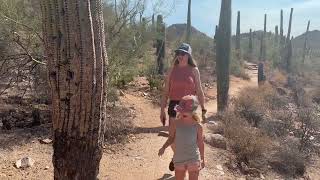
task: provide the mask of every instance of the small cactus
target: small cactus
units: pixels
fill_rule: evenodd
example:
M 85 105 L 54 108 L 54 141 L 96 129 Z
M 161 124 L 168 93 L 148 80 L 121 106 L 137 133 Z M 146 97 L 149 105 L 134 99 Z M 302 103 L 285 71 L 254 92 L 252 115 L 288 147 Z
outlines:
M 305 34 L 305 38 L 303 52 L 303 57 L 302 62 L 304 65 L 305 61 L 305 60 L 307 52 L 307 47 L 308 35 L 310 24 L 310 19 L 308 22 L 307 29 Z

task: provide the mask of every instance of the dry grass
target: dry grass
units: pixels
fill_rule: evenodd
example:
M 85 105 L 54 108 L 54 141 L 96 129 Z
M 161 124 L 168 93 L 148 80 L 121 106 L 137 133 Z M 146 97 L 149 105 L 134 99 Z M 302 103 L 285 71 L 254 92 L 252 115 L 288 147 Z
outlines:
M 271 84 L 277 87 L 282 87 L 286 85 L 287 83 L 287 76 L 282 72 L 278 70 L 277 70 L 273 72 L 271 77 L 270 82 Z
M 130 109 L 122 107 L 114 106 L 116 107 L 108 107 L 107 110 L 108 118 L 106 122 L 105 135 L 105 140 L 107 143 L 114 144 L 124 142 L 127 138 L 128 135 L 134 132 L 134 126 L 132 121 L 133 117 L 133 113 Z

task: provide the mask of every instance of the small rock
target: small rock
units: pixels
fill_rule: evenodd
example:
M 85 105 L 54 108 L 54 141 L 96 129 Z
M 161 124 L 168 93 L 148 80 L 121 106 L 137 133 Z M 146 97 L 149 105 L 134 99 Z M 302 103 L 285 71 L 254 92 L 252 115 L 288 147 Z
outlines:
M 214 147 L 224 149 L 228 148 L 227 147 L 226 139 L 221 135 L 219 134 L 206 134 L 205 137 L 205 142 L 209 144 Z
M 262 179 L 266 179 L 265 178 L 263 174 L 260 174 L 260 178 Z
M 52 140 L 48 138 L 40 140 L 39 140 L 41 144 L 51 144 L 52 142 Z
M 223 167 L 220 165 L 216 165 L 216 168 L 221 171 L 223 171 Z
M 49 166 L 47 166 L 43 169 L 48 170 L 49 168 Z
M 23 168 L 32 167 L 34 163 L 34 160 L 32 158 L 28 157 L 25 157 L 16 161 L 15 166 L 18 168 Z

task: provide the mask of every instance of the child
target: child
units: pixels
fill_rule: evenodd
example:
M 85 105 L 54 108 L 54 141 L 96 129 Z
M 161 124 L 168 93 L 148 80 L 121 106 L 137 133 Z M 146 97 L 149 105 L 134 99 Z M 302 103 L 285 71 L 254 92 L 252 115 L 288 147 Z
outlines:
M 175 176 L 177 180 L 184 180 L 185 175 L 187 170 L 189 175 L 189 180 L 197 180 L 198 178 L 200 169 L 204 168 L 204 150 L 203 133 L 203 129 L 200 123 L 200 119 L 196 112 L 199 103 L 196 97 L 192 95 L 188 95 L 183 97 L 180 102 L 175 108 L 175 110 L 178 114 L 177 118 L 174 122 L 172 127 L 169 130 L 169 137 L 163 146 L 159 150 L 158 154 L 159 156 L 163 155 L 166 148 L 175 142 L 175 150 L 173 159 L 175 171 Z

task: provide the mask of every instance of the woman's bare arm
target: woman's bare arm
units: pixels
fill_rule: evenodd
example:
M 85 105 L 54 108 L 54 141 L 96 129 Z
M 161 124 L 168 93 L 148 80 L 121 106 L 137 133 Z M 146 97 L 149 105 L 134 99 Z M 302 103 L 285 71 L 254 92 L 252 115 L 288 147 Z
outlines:
M 204 111 L 205 107 L 204 105 L 205 103 L 203 90 L 201 85 L 200 74 L 199 69 L 196 67 L 195 66 L 194 71 L 195 79 L 196 91 L 199 101 L 201 107 Z
M 165 79 L 165 83 L 163 88 L 161 100 L 161 112 L 164 112 L 165 108 L 166 108 L 169 95 L 170 81 L 170 79 L 172 70 L 171 68 L 168 72 L 168 74 Z

